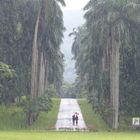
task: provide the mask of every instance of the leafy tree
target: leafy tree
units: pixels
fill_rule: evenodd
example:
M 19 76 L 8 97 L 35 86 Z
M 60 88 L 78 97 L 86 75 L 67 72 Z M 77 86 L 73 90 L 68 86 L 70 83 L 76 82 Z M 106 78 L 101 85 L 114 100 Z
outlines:
M 26 116 L 27 121 L 26 119 L 28 125 L 32 125 L 32 123 L 36 121 L 38 118 L 40 112 L 43 111 L 47 112 L 51 110 L 52 106 L 52 101 L 51 99 L 52 95 L 47 91 L 45 91 L 45 93 L 39 96 L 35 99 L 31 99 L 30 97 L 22 98 L 19 103 L 19 104 L 23 109 L 23 110 L 25 113 L 27 117 Z M 29 114 L 37 114 L 34 116 L 33 117 L 32 119 Z M 30 120 L 31 119 L 33 120 Z
M 12 81 L 13 82 L 15 80 L 16 74 L 14 70 L 10 68 L 10 66 L 4 63 L 0 62 L 0 103 L 8 104 L 9 102 L 13 102 L 15 97 L 16 96 L 12 94 L 12 95 L 9 93 L 7 93 L 7 89 L 8 91 L 10 88 L 10 91 L 13 87 Z

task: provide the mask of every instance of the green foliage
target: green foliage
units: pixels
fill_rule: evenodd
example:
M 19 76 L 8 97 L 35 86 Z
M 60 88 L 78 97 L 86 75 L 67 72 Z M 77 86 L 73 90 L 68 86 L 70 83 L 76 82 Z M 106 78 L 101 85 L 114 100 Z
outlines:
M 15 70 L 12 69 L 11 66 L 8 65 L 2 62 L 0 62 L 0 104 L 8 104 L 14 101 L 14 100 L 16 96 L 15 94 L 10 94 L 11 92 L 10 93 L 6 91 L 8 91 L 8 90 L 13 88 L 13 82 L 14 82 L 16 77 L 17 77 Z
M 140 94 L 140 85 L 139 87 L 140 79 L 140 68 L 139 57 L 136 57 L 137 54 L 138 56 L 139 51 L 140 51 L 138 47 L 137 50 L 138 53 L 135 52 L 135 48 L 124 48 L 120 51 L 122 51 L 121 64 L 120 83 L 120 110 L 121 108 L 122 112 L 125 112 L 125 115 L 135 116 L 139 116 L 140 112 L 139 110 L 140 104 L 139 105 L 140 101 L 139 98 L 138 98 Z
M 52 102 L 50 94 L 47 92 L 45 92 L 45 93 L 35 98 L 36 99 L 31 99 L 30 97 L 24 98 L 22 100 L 21 99 L 19 104 L 23 109 L 23 110 L 27 115 L 31 113 L 37 114 L 36 115 L 35 120 L 34 120 L 35 122 L 38 118 L 39 113 L 42 111 L 43 111 L 47 112 L 51 110 L 52 106 Z
M 34 22 L 36 17 L 35 16 L 36 10 L 34 5 L 35 1 L 29 0 L 24 1 L 20 0 L 11 0 L 13 1 L 7 0 L 5 0 L 0 1 L 0 30 L 1 34 L 0 39 L 0 60 L 9 65 L 15 70 L 17 75 L 18 75 L 12 84 L 13 88 L 12 89 L 10 88 L 5 91 L 8 93 L 13 94 L 17 96 L 21 96 L 30 93 L 30 81 L 31 61 L 31 51 L 33 32 Z M 5 81 L 5 85 L 9 85 L 8 80 L 7 83 Z
M 46 89 L 45 93 L 47 93 L 49 97 L 55 97 L 57 93 L 55 92 L 57 92 L 54 85 L 48 85 L 50 86 Z
M 4 63 L 0 62 L 0 79 L 7 78 L 11 78 L 11 79 L 16 77 L 16 74 L 14 70 L 10 68 L 10 66 Z
M 62 84 L 64 85 L 62 87 L 63 91 L 63 95 L 62 93 L 61 97 L 66 98 L 74 98 L 78 97 L 78 95 L 75 89 L 75 85 L 73 84 L 71 84 L 66 82 Z

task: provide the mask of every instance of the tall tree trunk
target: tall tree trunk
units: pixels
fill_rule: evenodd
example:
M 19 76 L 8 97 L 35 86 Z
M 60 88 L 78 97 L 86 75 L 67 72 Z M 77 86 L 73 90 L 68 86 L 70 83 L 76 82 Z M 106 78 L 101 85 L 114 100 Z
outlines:
M 38 56 L 39 58 L 38 53 L 38 47 L 37 40 L 39 25 L 40 14 L 40 10 L 39 10 L 36 22 L 34 36 L 33 44 L 32 49 L 32 66 L 31 81 L 31 97 L 34 98 L 36 97 L 38 93 L 37 89 L 38 85 L 38 79 L 37 81 L 38 77 L 37 74 L 38 76 Z
M 49 69 L 49 64 L 46 58 L 45 60 L 45 71 L 44 84 L 45 89 L 47 89 L 49 85 L 48 77 L 49 73 L 48 67 Z
M 112 48 L 110 68 L 110 82 L 111 80 L 110 84 L 111 98 L 112 110 L 113 108 L 112 117 L 112 128 L 116 130 L 118 129 L 118 124 L 119 108 L 119 67 L 120 53 L 119 55 L 120 42 L 118 41 L 119 39 L 119 32 L 117 35 L 116 31 L 116 27 L 114 27 L 112 31 L 112 41 L 111 39 Z M 118 40 L 116 40 L 116 36 L 118 36 Z
M 39 96 L 40 95 L 44 92 L 45 88 L 44 84 L 45 86 L 45 61 L 43 56 L 43 52 L 41 52 L 41 54 L 40 58 L 41 56 L 40 60 L 40 64 L 39 77 L 39 84 L 38 87 L 39 85 L 38 91 Z
M 31 79 L 31 98 L 34 99 L 37 97 L 38 93 L 38 57 L 39 59 L 38 52 L 38 44 L 37 40 L 39 25 L 40 14 L 40 10 L 39 10 L 35 26 L 34 36 L 32 50 L 32 64 Z M 35 115 L 33 112 L 29 112 L 27 117 L 28 119 L 28 124 L 31 125 L 33 123 Z

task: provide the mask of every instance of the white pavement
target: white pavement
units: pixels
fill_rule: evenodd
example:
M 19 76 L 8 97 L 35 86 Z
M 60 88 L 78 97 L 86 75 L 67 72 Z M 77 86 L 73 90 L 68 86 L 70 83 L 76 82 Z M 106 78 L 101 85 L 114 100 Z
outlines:
M 79 106 L 76 99 L 61 99 L 60 107 L 59 110 L 57 120 L 55 127 L 57 131 L 64 130 L 68 130 L 73 131 L 80 130 L 78 131 L 83 130 L 87 130 L 87 128 L 85 122 L 84 122 L 80 107 Z M 72 124 L 72 116 L 76 111 L 79 115 L 78 114 L 79 121 L 78 119 L 78 124 L 77 126 Z

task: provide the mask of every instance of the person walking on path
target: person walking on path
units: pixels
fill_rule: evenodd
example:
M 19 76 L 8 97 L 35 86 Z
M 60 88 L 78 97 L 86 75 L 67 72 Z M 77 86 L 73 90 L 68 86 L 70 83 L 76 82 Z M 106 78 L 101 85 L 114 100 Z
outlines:
M 76 113 L 75 116 L 76 125 L 78 125 L 78 121 L 79 117 L 78 119 L 78 113 Z
M 74 113 L 72 116 L 72 120 L 74 126 L 75 125 L 76 117 Z

